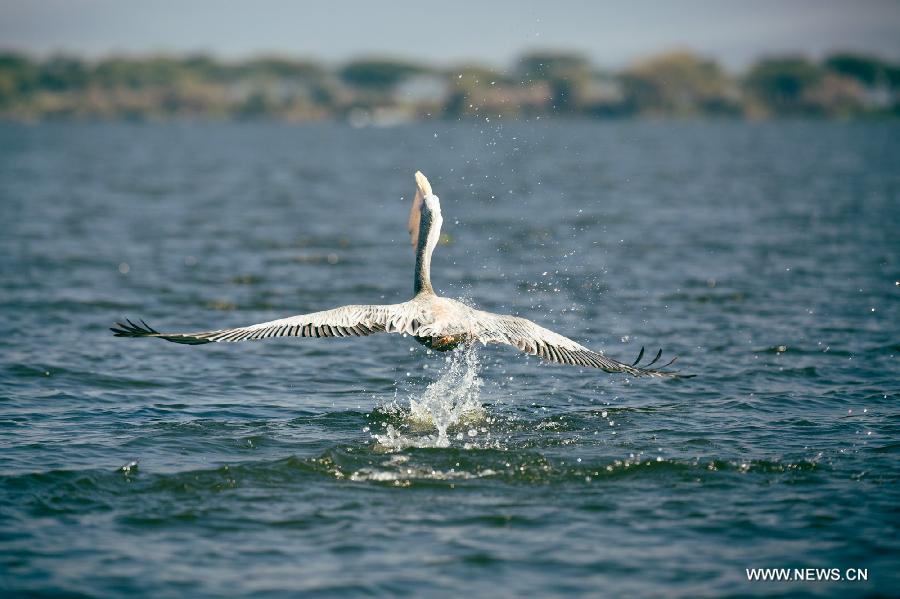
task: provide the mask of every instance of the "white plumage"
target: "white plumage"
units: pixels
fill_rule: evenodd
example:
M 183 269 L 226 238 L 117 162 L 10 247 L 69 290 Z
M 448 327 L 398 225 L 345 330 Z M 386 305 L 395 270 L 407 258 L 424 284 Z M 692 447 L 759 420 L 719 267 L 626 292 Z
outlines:
M 413 245 L 416 249 L 416 263 L 414 283 L 415 296 L 407 302 L 388 305 L 352 305 L 240 327 L 190 333 L 160 333 L 144 323 L 118 323 L 111 330 L 120 337 L 155 337 L 182 344 L 201 344 L 213 342 L 232 342 L 280 337 L 343 337 L 362 336 L 383 332 L 408 334 L 427 346 L 440 351 L 451 349 L 463 343 L 506 344 L 551 362 L 598 368 L 608 372 L 621 372 L 638 376 L 673 377 L 686 376 L 650 367 L 660 359 L 661 351 L 645 366 L 637 366 L 645 352 L 642 347 L 637 360 L 631 365 L 616 361 L 523 318 L 478 310 L 452 299 L 438 296 L 433 290 L 430 279 L 430 267 L 432 254 L 438 242 L 442 221 L 439 198 L 434 194 L 426 177 L 420 172 L 415 173 L 417 188 L 409 219 L 409 229 Z

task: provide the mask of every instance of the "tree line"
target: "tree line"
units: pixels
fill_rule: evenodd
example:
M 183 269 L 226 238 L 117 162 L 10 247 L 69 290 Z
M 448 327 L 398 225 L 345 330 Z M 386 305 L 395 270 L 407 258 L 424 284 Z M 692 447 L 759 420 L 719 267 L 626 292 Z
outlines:
M 900 117 L 900 64 L 875 56 L 842 52 L 814 61 L 800 55 L 761 57 L 740 74 L 730 74 L 715 61 L 684 50 L 650 56 L 618 71 L 597 69 L 584 57 L 574 53 L 536 52 L 521 56 L 509 70 L 469 63 L 445 69 L 395 59 L 365 59 L 330 68 L 316 62 L 280 57 L 263 57 L 237 62 L 221 61 L 207 55 L 119 57 L 90 61 L 62 54 L 39 60 L 14 52 L 0 53 L 0 119 L 17 122 L 62 119 L 106 120 L 229 119 L 274 119 L 296 121 L 339 119 L 359 124 L 375 124 L 427 118 L 464 119 L 497 116 L 519 118 L 547 115 L 606 117 L 694 118 L 699 117 L 755 118 L 790 117 L 841 118 Z

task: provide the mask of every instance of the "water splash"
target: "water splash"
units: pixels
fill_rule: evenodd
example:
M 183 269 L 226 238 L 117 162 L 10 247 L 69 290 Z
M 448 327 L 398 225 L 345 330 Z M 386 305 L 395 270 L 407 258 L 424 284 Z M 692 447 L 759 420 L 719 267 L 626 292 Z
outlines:
M 387 424 L 384 433 L 372 435 L 380 445 L 390 449 L 401 449 L 405 447 L 450 447 L 449 431 L 456 426 L 472 425 L 485 419 L 485 412 L 480 401 L 480 392 L 483 382 L 479 375 L 480 367 L 477 348 L 474 344 L 458 348 L 445 357 L 445 367 L 438 378 L 427 386 L 420 396 L 410 395 L 408 409 L 396 405 L 386 406 L 386 410 L 402 417 L 404 422 L 401 428 L 414 431 L 437 429 L 437 435 L 409 436 L 391 424 Z M 467 435 L 472 436 L 472 431 L 478 431 L 474 428 L 467 431 Z

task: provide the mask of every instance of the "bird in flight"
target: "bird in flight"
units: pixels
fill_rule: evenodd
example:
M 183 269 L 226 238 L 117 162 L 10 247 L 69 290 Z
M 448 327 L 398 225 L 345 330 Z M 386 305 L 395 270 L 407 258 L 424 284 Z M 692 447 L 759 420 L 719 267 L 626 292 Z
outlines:
M 177 343 L 195 345 L 216 342 L 233 342 L 281 337 L 343 337 L 364 336 L 382 332 L 408 334 L 430 349 L 441 351 L 451 350 L 463 344 L 507 344 L 549 362 L 595 368 L 612 373 L 624 373 L 634 376 L 685 378 L 689 376 L 665 370 L 676 358 L 661 366 L 653 367 L 661 357 L 661 350 L 647 364 L 641 365 L 644 347 L 631 365 L 617 361 L 524 318 L 477 310 L 459 301 L 437 295 L 433 288 L 430 275 L 432 254 L 439 241 L 442 223 L 440 200 L 432 191 L 429 181 L 421 172 L 415 172 L 417 188 L 409 219 L 409 230 L 415 252 L 414 297 L 404 303 L 381 305 L 352 305 L 240 327 L 188 333 L 161 333 L 147 325 L 142 319 L 138 325 L 129 320 L 110 329 L 118 337 L 153 337 Z

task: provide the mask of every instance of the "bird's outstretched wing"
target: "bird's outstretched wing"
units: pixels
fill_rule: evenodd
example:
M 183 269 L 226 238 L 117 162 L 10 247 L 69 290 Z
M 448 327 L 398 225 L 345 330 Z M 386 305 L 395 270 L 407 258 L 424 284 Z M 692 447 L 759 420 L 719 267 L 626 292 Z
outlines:
M 110 329 L 117 337 L 155 337 L 178 343 L 195 345 L 213 342 L 230 342 L 292 336 L 301 337 L 336 337 L 363 336 L 381 332 L 414 332 L 422 318 L 418 305 L 410 302 L 388 305 L 353 305 L 241 327 L 189 333 L 160 333 L 143 322 L 139 325 L 128 320 Z
M 475 338 L 484 343 L 499 343 L 511 345 L 526 353 L 538 356 L 545 360 L 556 363 L 598 368 L 607 372 L 619 372 L 637 376 L 684 378 L 689 378 L 694 375 L 683 375 L 663 369 L 675 362 L 676 357 L 660 367 L 650 368 L 658 362 L 662 354 L 661 349 L 652 360 L 641 367 L 639 363 L 644 355 L 643 347 L 634 363 L 630 365 L 618 361 L 583 346 L 568 338 L 542 327 L 527 319 L 508 315 L 502 315 L 475 310 Z

